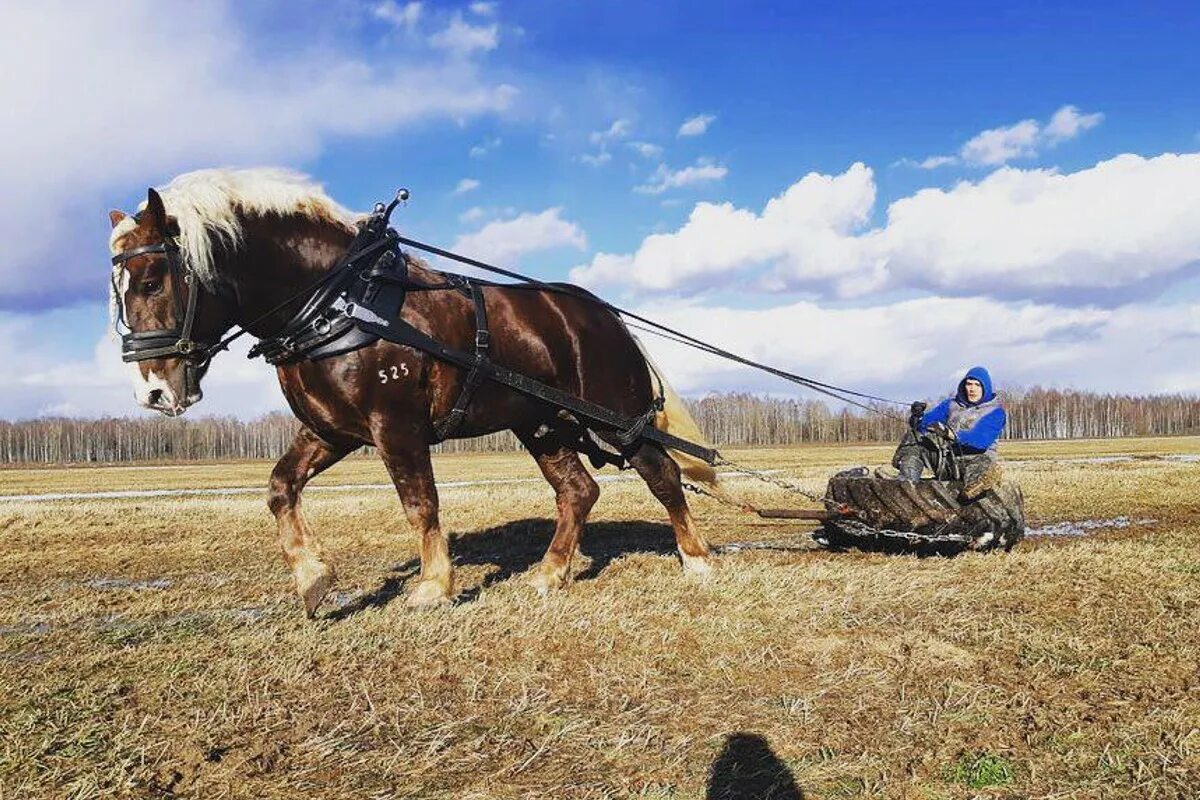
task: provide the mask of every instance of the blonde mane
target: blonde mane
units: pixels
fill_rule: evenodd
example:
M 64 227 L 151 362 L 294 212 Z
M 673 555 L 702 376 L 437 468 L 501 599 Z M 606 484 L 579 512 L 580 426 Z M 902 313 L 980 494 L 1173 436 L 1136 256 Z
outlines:
M 300 173 L 280 168 L 254 168 L 250 169 L 206 169 L 180 174 L 159 190 L 167 213 L 179 223 L 178 243 L 184 257 L 203 284 L 210 288 L 215 286 L 218 276 L 213 260 L 214 246 L 221 245 L 232 250 L 240 246 L 243 238 L 243 219 L 248 216 L 285 215 L 303 215 L 315 221 L 328 222 L 353 230 L 356 216 L 328 197 L 321 185 Z M 115 227 L 110 237 L 110 248 L 114 254 L 121 250 L 120 240 L 137 225 L 130 216 Z

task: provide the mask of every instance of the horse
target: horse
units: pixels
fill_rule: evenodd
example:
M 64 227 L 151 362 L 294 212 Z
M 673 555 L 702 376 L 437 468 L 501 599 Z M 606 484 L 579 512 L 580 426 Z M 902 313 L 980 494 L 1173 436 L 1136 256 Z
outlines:
M 142 406 L 175 417 L 202 399 L 201 383 L 212 355 L 196 360 L 191 342 L 215 342 L 236 325 L 262 340 L 279 332 L 305 299 L 296 292 L 331 272 L 366 219 L 348 212 L 306 176 L 282 169 L 202 170 L 179 175 L 159 190 L 151 188 L 136 214 L 111 211 L 112 310 L 148 352 L 130 364 L 136 400 Z M 451 413 L 467 379 L 466 370 L 418 350 L 381 339 L 339 355 L 276 365 L 280 388 L 302 427 L 269 476 L 268 507 L 276 519 L 282 552 L 307 615 L 311 618 L 336 584 L 336 569 L 301 512 L 301 494 L 309 481 L 363 445 L 375 446 L 419 541 L 420 579 L 406 597 L 407 606 L 424 607 L 451 602 L 454 592 L 449 540 L 439 524 L 439 501 L 430 450 L 439 440 L 438 422 Z M 701 442 L 700 429 L 617 314 L 585 295 L 492 284 L 482 289 L 491 331 L 489 357 L 510 369 L 624 415 L 636 418 L 654 407 L 655 387 L 665 394 L 651 425 Z M 462 439 L 510 429 L 537 464 L 556 496 L 557 526 L 546 553 L 527 578 L 540 595 L 565 586 L 587 517 L 599 495 L 598 485 L 580 459 L 578 443 L 559 408 L 486 381 L 475 390 L 451 437 Z M 684 573 L 706 573 L 713 567 L 707 542 L 696 527 L 683 492 L 683 475 L 715 486 L 716 474 L 709 465 L 640 437 L 629 446 L 625 457 L 668 513 Z M 476 332 L 473 302 L 458 291 L 409 292 L 399 312 L 403 320 L 442 343 L 469 348 Z M 410 281 L 434 285 L 444 277 L 404 251 Z

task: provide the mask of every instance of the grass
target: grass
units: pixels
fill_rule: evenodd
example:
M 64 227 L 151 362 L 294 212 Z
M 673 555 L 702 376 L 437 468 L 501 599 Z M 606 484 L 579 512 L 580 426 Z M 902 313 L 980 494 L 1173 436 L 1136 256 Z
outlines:
M 703 582 L 680 575 L 662 510 L 636 482 L 604 484 L 569 590 L 538 600 L 520 577 L 540 557 L 552 532 L 553 496 L 540 482 L 444 490 L 443 525 L 453 533 L 460 603 L 438 612 L 409 612 L 399 600 L 414 574 L 415 541 L 390 491 L 312 492 L 304 509 L 339 566 L 342 593 L 315 623 L 302 618 L 261 495 L 0 504 L 0 797 L 139 797 L 732 798 L 1193 797 L 1200 782 L 1200 587 L 1196 579 L 1200 465 L 1152 457 L 1200 450 L 1195 439 L 1014 445 L 1005 450 L 1036 522 L 1119 516 L 1157 521 L 1080 538 L 1024 541 L 1015 551 L 949 559 L 824 552 L 795 537 L 796 550 L 756 550 L 721 556 L 716 574 Z M 179 467 L 0 471 L 0 493 L 264 485 L 269 464 Z M 820 447 L 729 453 L 818 491 L 833 468 L 884 460 L 885 449 Z M 693 501 L 701 527 L 714 543 L 790 537 L 807 527 L 757 522 L 701 498 Z M 439 457 L 439 480 L 537 476 L 533 463 L 520 455 Z M 317 480 L 328 485 L 387 481 L 374 462 L 349 461 Z M 789 505 L 777 489 L 740 480 L 730 486 L 763 505 Z M 1079 459 L 1126 453 L 1136 460 L 1094 463 Z

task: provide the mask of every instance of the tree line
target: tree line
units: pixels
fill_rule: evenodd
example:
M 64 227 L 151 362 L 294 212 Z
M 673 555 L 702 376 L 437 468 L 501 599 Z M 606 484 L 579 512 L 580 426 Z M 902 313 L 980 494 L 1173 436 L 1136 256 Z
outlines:
M 0 423 L 0 464 L 217 460 L 275 458 L 287 449 L 299 425 L 290 414 L 276 412 L 248 422 L 232 418 L 173 419 L 157 416 L 92 419 L 46 418 Z M 727 392 L 687 402 L 705 436 L 715 445 L 795 445 L 807 443 L 882 442 L 898 440 L 905 428 L 906 408 L 834 409 L 822 401 L 776 398 Z M 1200 397 L 1180 394 L 1139 396 L 1038 388 L 1001 394 L 1010 419 L 1004 437 L 1019 439 L 1111 438 L 1132 436 L 1200 434 Z M 479 438 L 446 442 L 436 448 L 443 452 L 502 451 L 519 449 L 519 443 L 511 433 L 503 432 Z

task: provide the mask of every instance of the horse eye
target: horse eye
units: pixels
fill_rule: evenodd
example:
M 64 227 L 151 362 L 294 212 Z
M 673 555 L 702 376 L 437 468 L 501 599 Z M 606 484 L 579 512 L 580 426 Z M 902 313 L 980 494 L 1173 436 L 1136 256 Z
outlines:
M 140 288 L 141 294 L 148 296 L 157 292 L 161 287 L 161 281 L 153 280 L 142 281 Z

